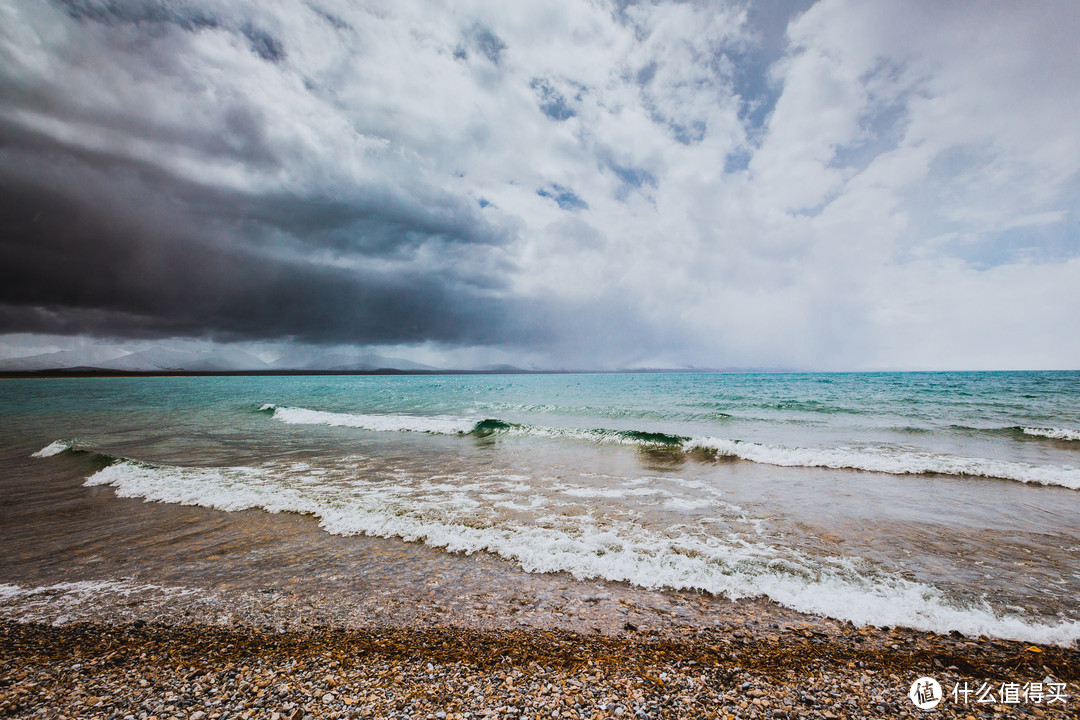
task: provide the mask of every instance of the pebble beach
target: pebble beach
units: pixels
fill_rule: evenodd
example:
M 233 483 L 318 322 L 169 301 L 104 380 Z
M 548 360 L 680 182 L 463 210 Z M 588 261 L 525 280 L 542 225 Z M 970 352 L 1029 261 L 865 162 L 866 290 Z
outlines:
M 0 720 L 1080 720 L 1080 2 L 770 0 L 0 0 Z
M 350 624 L 332 620 L 333 608 L 317 610 L 299 594 L 277 599 L 272 617 L 257 597 L 216 598 L 213 611 L 165 609 L 132 592 L 123 603 L 95 610 L 105 620 L 81 621 L 60 601 L 51 622 L 40 611 L 49 604 L 38 597 L 37 619 L 17 621 L 18 606 L 6 605 L 0 627 L 0 717 L 218 720 L 222 718 L 314 719 L 319 718 L 387 718 L 439 720 L 482 718 L 882 718 L 926 716 L 906 696 L 913 679 L 933 675 L 947 694 L 932 716 L 966 718 L 1075 717 L 1080 650 L 1060 647 L 852 624 L 807 616 L 800 618 L 764 602 L 710 602 L 717 616 L 711 626 L 651 608 L 649 625 L 625 621 L 619 628 L 600 624 L 589 632 L 569 631 L 557 623 L 478 629 L 476 618 L 434 622 Z M 958 701 L 947 695 L 953 687 L 976 689 L 984 683 L 998 702 Z M 1002 686 L 1033 687 L 1045 690 L 1039 700 L 1021 695 L 1018 702 L 1002 702 Z M 61 600 L 66 593 L 55 589 L 50 597 Z

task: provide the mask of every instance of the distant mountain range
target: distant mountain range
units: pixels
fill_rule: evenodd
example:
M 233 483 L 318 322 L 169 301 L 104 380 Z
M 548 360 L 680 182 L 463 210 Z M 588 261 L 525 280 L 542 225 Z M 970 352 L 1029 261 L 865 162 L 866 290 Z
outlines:
M 0 360 L 0 372 L 97 371 L 134 372 L 224 372 L 331 371 L 358 372 L 382 370 L 417 371 L 434 371 L 438 368 L 407 360 L 371 354 L 330 353 L 313 358 L 309 353 L 287 353 L 271 362 L 267 362 L 250 353 L 233 348 L 193 351 L 178 349 L 156 348 L 134 352 L 127 352 L 115 349 L 94 348 L 90 350 L 69 350 Z
M 506 374 L 531 373 L 598 372 L 587 368 L 539 369 L 524 369 L 510 364 L 492 364 L 467 368 L 439 368 L 401 358 L 387 357 L 371 353 L 335 351 L 319 354 L 307 349 L 291 349 L 269 362 L 249 352 L 226 346 L 217 346 L 211 349 L 168 348 L 160 346 L 140 351 L 126 351 L 118 348 L 102 347 L 61 351 L 14 358 L 0 359 L 0 373 L 46 373 L 57 372 L 73 374 L 134 373 L 299 373 L 307 372 L 356 373 L 390 372 L 417 373 L 452 373 L 456 372 Z M 714 369 L 686 367 L 676 368 L 631 367 L 617 370 L 599 370 L 605 372 L 666 373 L 673 372 L 718 372 Z M 761 369 L 727 368 L 719 372 L 761 372 Z M 764 372 L 785 372 L 778 369 L 765 369 Z

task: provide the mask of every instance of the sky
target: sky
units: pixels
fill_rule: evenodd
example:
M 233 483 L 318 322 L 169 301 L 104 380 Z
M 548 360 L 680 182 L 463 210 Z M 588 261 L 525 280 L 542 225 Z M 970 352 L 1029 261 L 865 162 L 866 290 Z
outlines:
M 538 369 L 668 367 L 834 370 L 1080 369 L 1080 3 L 1072 2 L 639 2 L 592 0 L 417 2 L 406 0 L 0 0 L 0 358 L 70 349 L 243 348 L 263 357 L 364 350 L 449 368 L 502 363 Z

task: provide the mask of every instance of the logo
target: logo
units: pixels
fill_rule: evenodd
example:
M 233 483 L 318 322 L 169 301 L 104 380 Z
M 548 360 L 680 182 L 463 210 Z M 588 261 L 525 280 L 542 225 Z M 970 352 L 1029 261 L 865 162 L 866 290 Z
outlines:
M 930 710 L 937 707 L 942 699 L 942 690 L 940 685 L 935 679 L 928 677 L 921 677 L 913 682 L 909 691 L 908 696 L 916 707 L 922 710 Z

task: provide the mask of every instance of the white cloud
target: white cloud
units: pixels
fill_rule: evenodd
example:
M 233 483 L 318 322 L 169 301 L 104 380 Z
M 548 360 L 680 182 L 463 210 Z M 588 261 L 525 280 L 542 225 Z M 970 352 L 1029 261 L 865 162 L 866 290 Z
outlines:
M 1013 256 L 992 243 L 1006 230 L 1037 232 L 1075 222 L 1080 161 L 1080 83 L 1074 43 L 1080 28 L 1080 9 L 1072 3 L 954 5 L 823 0 L 791 21 L 786 52 L 769 71 L 780 92 L 763 127 L 752 126 L 743 106 L 768 100 L 736 95 L 735 66 L 759 42 L 744 7 L 663 2 L 635 4 L 622 13 L 602 2 L 493 3 L 353 2 L 191 3 L 182 6 L 221 16 L 216 26 L 192 32 L 171 28 L 147 40 L 136 28 L 71 19 L 58 5 L 9 2 L 0 3 L 0 60 L 31 99 L 0 110 L 5 120 L 63 143 L 145 162 L 201 185 L 255 194 L 297 190 L 329 199 L 364 196 L 402 211 L 492 228 L 511 242 L 453 251 L 433 242 L 406 257 L 370 258 L 346 246 L 311 250 L 301 242 L 265 251 L 304 254 L 337 267 L 394 271 L 421 265 L 502 278 L 490 296 L 604 309 L 602 318 L 549 316 L 558 337 L 547 347 L 491 346 L 500 361 L 607 366 L 660 359 L 706 366 L 869 367 L 1076 367 L 1080 346 L 1059 341 L 1061 333 L 1080 330 L 1067 308 L 1080 284 L 1079 243 L 1044 258 L 1035 240 Z M 281 41 L 285 58 L 268 63 L 237 30 L 247 21 Z M 443 348 L 446 357 L 480 357 L 483 348 Z M 431 362 L 438 352 L 418 337 L 415 351 Z M 745 171 L 727 164 L 739 152 L 749 158 Z

